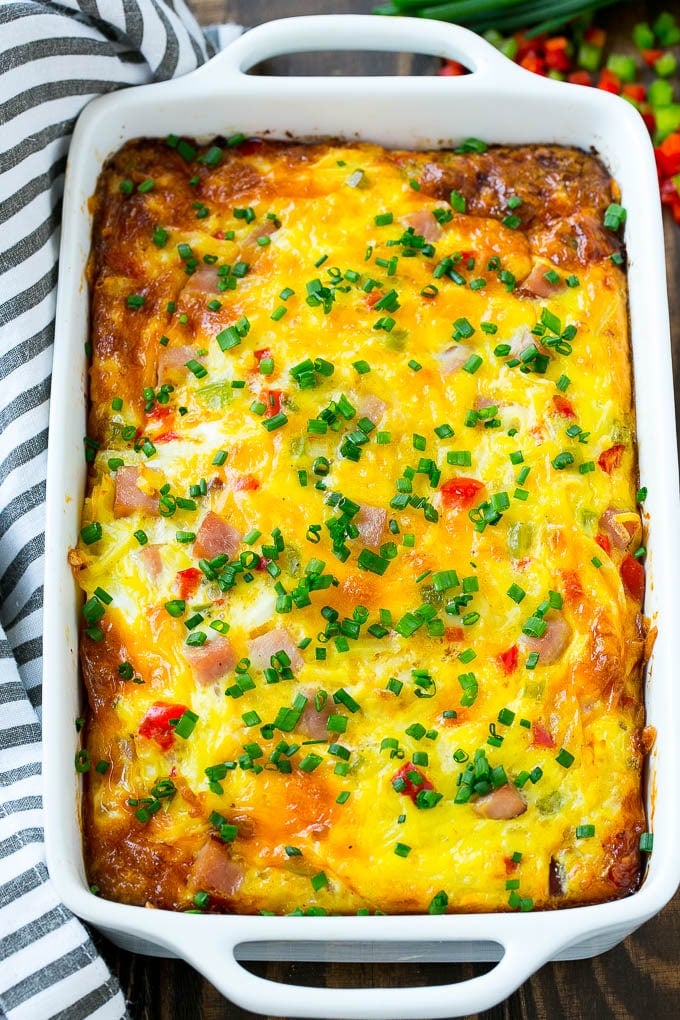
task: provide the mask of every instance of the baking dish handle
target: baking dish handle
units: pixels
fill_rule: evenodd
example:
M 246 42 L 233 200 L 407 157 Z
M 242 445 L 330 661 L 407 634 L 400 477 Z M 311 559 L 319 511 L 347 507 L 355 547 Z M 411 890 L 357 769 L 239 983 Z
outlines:
M 431 986 L 354 988 L 312 987 L 283 983 L 259 977 L 248 970 L 236 959 L 235 952 L 241 939 L 225 947 L 222 935 L 208 941 L 199 937 L 190 946 L 182 944 L 181 954 L 226 997 L 244 1009 L 269 1016 L 307 1018 L 322 1017 L 326 1020 L 431 1020 L 476 1014 L 503 1001 L 564 946 L 565 937 L 546 928 L 539 938 L 523 943 L 515 939 L 505 944 L 499 939 L 492 939 L 504 949 L 502 958 L 491 970 L 480 976 L 448 984 Z
M 507 59 L 489 43 L 468 29 L 432 20 L 407 17 L 388 18 L 370 15 L 314 15 L 281 19 L 260 25 L 243 34 L 194 73 L 195 77 L 209 75 L 214 83 L 216 75 L 244 77 L 249 69 L 263 60 L 288 53 L 339 50 L 363 50 L 422 53 L 459 61 L 475 75 L 483 74 L 497 80 L 499 73 L 521 75 L 523 80 L 531 76 Z

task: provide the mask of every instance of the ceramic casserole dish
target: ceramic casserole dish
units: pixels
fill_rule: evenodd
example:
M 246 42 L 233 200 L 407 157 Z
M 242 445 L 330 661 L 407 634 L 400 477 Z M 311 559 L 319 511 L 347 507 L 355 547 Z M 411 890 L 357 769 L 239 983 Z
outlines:
M 680 632 L 671 619 L 680 530 L 673 398 L 662 225 L 653 153 L 644 124 L 632 106 L 604 92 L 550 81 L 523 71 L 470 31 L 432 21 L 352 16 L 289 18 L 250 31 L 196 72 L 179 80 L 106 95 L 90 104 L 78 122 L 70 152 L 65 192 L 49 446 L 45 600 L 45 799 L 48 866 L 59 893 L 69 908 L 127 950 L 185 958 L 239 1006 L 259 1013 L 303 1017 L 411 1018 L 446 1017 L 476 1013 L 502 1001 L 547 961 L 585 958 L 609 949 L 658 912 L 672 896 L 680 879 L 680 810 L 672 780 L 680 765 L 674 666 L 680 658 Z M 641 482 L 650 491 L 644 509 L 648 534 L 646 614 L 659 632 L 646 673 L 647 722 L 658 731 L 645 778 L 649 829 L 654 832 L 654 847 L 640 891 L 618 901 L 551 912 L 430 916 L 292 917 L 193 915 L 146 909 L 101 900 L 89 891 L 82 858 L 78 778 L 72 766 L 78 742 L 73 721 L 82 711 L 77 652 L 80 600 L 66 556 L 77 540 L 85 478 L 82 439 L 86 430 L 88 295 L 85 272 L 90 246 L 91 218 L 88 204 L 104 161 L 128 139 L 174 133 L 201 138 L 236 134 L 302 139 L 325 137 L 368 140 L 397 148 L 450 148 L 469 136 L 505 144 L 550 143 L 595 150 L 620 186 L 627 213 L 626 240 Z M 433 988 L 321 989 L 276 984 L 255 976 L 238 963 L 238 959 L 498 960 L 484 976 Z M 327 49 L 412 51 L 458 60 L 472 71 L 464 77 L 286 78 L 249 75 L 247 69 L 275 54 Z

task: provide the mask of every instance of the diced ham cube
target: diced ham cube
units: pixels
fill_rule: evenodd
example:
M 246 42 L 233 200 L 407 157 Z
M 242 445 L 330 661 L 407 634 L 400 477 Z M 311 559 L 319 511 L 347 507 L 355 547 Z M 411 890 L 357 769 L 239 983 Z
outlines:
M 193 549 L 195 555 L 209 560 L 221 554 L 232 557 L 240 546 L 243 536 L 234 526 L 212 511 L 209 511 L 203 520 L 195 539 Z
M 309 699 L 303 710 L 297 727 L 311 739 L 320 740 L 328 739 L 327 725 L 328 719 L 334 710 L 334 703 L 329 696 L 321 709 L 317 710 L 315 703 L 315 692 L 306 691 L 301 692 Z
M 428 241 L 435 242 L 441 237 L 442 229 L 439 223 L 431 210 L 425 209 L 420 209 L 401 218 L 401 223 L 406 227 L 412 227 L 417 235 L 421 235 Z
M 545 264 L 538 264 L 534 266 L 529 274 L 518 289 L 518 293 L 530 296 L 544 298 L 549 298 L 563 290 L 566 285 L 561 277 L 557 283 L 552 283 L 544 277 L 549 270 Z
M 442 375 L 446 377 L 459 371 L 473 353 L 473 349 L 462 344 L 457 344 L 449 347 L 439 354 L 438 358 Z
M 121 466 L 116 471 L 113 514 L 115 518 L 119 518 L 129 516 L 137 512 L 151 516 L 159 516 L 158 496 L 149 494 L 139 487 L 140 473 L 139 468 L 132 466 Z
M 359 536 L 366 546 L 374 549 L 379 547 L 387 518 L 387 509 L 363 504 L 360 510 L 352 520 L 359 530 Z
M 173 347 L 162 347 L 158 355 L 157 366 L 157 379 L 158 385 L 182 378 L 187 374 L 186 363 L 196 358 L 196 350 L 193 346 L 184 345 Z
M 499 820 L 508 820 L 519 816 L 527 810 L 526 803 L 517 789 L 514 785 L 504 784 L 491 792 L 479 798 L 473 806 L 476 813 L 485 818 Z
M 376 395 L 371 393 L 353 393 L 351 396 L 351 402 L 355 407 L 357 411 L 357 418 L 368 417 L 376 426 L 384 414 L 388 406 L 386 402 Z
M 625 551 L 635 543 L 639 544 L 642 534 L 641 522 L 638 514 L 633 511 L 625 511 L 610 507 L 603 513 L 598 522 L 600 530 L 608 537 L 612 545 L 620 551 Z
M 569 645 L 572 635 L 571 627 L 562 614 L 556 613 L 545 620 L 546 630 L 540 638 L 522 635 L 521 641 L 528 652 L 537 652 L 539 656 L 539 665 L 546 665 L 556 662 L 561 656 Z
M 148 544 L 139 551 L 138 556 L 151 580 L 157 580 L 162 570 L 162 561 L 160 553 L 161 544 Z
M 201 264 L 195 273 L 191 274 L 188 279 L 183 288 L 183 293 L 194 291 L 204 294 L 215 294 L 219 293 L 218 284 L 220 278 L 217 271 L 217 267 L 213 265 Z
M 270 218 L 266 218 L 256 225 L 251 232 L 242 243 L 241 248 L 242 254 L 250 255 L 263 247 L 257 243 L 259 237 L 269 236 L 279 229 L 279 224 L 274 220 Z
M 291 668 L 295 670 L 300 669 L 305 662 L 292 637 L 285 628 L 279 627 L 255 638 L 249 644 L 249 657 L 252 665 L 257 669 L 268 668 L 271 664 L 271 657 L 280 651 L 284 651 L 290 659 Z
M 225 637 L 217 635 L 199 646 L 185 646 L 185 654 L 199 683 L 206 685 L 210 684 L 225 676 L 237 662 L 237 656 L 229 640 Z
M 197 853 L 189 874 L 189 879 L 193 887 L 224 898 L 234 895 L 240 888 L 244 880 L 244 872 L 241 864 L 232 859 L 230 846 L 210 837 Z

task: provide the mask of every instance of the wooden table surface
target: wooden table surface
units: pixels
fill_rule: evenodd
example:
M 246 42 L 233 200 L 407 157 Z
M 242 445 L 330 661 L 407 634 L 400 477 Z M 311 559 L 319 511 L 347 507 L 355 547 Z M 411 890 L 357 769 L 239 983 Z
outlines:
M 660 915 L 611 951 L 594 959 L 546 965 L 505 1002 L 478 1016 L 484 1020 L 597 1020 L 628 1018 L 658 1020 L 680 1017 L 680 894 L 676 896 Z M 186 964 L 179 961 L 144 957 L 119 950 L 99 936 L 97 944 L 121 982 L 133 1020 L 245 1020 L 254 1016 L 228 1001 Z M 257 974 L 275 980 L 307 985 L 360 987 L 443 984 L 484 972 L 485 965 L 443 964 L 270 963 L 247 964 Z M 370 13 L 371 0 L 193 0 L 190 4 L 202 24 L 232 21 L 251 26 L 276 18 L 300 14 Z M 372 55 L 338 53 L 279 58 L 267 66 L 279 73 L 355 74 L 360 73 L 434 73 L 439 62 L 434 58 L 384 54 Z M 630 49 L 631 26 L 641 20 L 651 20 L 663 9 L 679 10 L 677 0 L 663 2 L 621 4 L 601 13 L 597 22 L 609 30 L 609 42 L 614 50 Z M 675 378 L 680 368 L 680 228 L 665 214 L 666 244 Z M 676 402 L 680 395 L 680 384 L 676 383 Z

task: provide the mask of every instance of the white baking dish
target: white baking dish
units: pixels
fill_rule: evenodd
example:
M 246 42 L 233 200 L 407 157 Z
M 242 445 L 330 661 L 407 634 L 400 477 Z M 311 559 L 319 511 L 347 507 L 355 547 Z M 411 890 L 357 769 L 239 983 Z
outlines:
M 183 79 L 108 95 L 91 103 L 78 121 L 70 153 L 64 207 L 50 432 L 45 600 L 44 769 L 48 865 L 59 894 L 73 911 L 128 949 L 184 957 L 238 1005 L 256 1012 L 300 1017 L 431 1018 L 476 1013 L 504 999 L 546 961 L 591 956 L 610 948 L 660 910 L 672 896 L 680 880 L 680 804 L 676 794 L 679 754 L 675 670 L 680 658 L 680 629 L 672 618 L 680 526 L 672 383 L 662 227 L 652 148 L 641 118 L 627 103 L 603 92 L 549 81 L 523 71 L 469 31 L 432 21 L 351 16 L 291 18 L 251 30 L 201 69 Z M 620 185 L 628 216 L 626 224 L 641 480 L 649 489 L 648 583 L 646 609 L 660 633 L 648 668 L 647 715 L 659 734 L 647 771 L 648 811 L 656 842 L 643 885 L 635 895 L 621 901 L 548 913 L 378 917 L 311 918 L 189 915 L 126 906 L 100 900 L 89 892 L 83 867 L 78 816 L 79 790 L 73 763 L 77 742 L 73 720 L 81 711 L 77 659 L 79 599 L 67 562 L 67 550 L 76 543 L 84 481 L 83 438 L 86 418 L 84 345 L 88 322 L 88 297 L 84 274 L 90 241 L 89 203 L 102 162 L 130 137 L 175 133 L 201 137 L 241 132 L 252 135 L 357 137 L 400 148 L 448 147 L 470 135 L 502 143 L 560 143 L 596 149 Z M 501 960 L 489 973 L 460 983 L 429 988 L 323 989 L 280 985 L 254 976 L 239 965 L 236 958 Z M 259 61 L 279 53 L 331 49 L 413 51 L 461 60 L 473 73 L 461 78 L 418 77 L 300 79 L 250 76 L 245 72 Z

